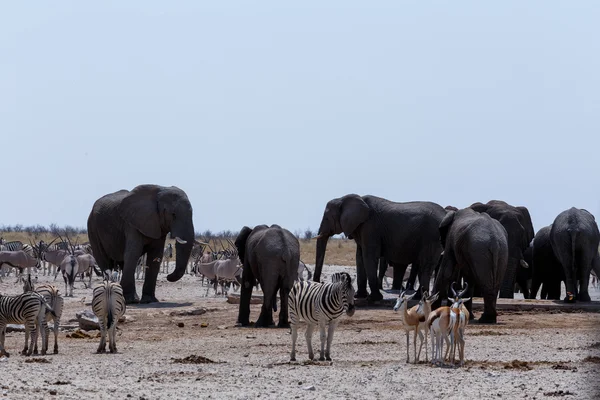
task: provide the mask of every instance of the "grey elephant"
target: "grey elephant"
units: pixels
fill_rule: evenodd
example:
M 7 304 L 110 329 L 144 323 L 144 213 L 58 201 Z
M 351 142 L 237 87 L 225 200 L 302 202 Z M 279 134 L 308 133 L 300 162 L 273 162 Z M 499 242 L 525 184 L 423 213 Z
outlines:
M 557 215 L 553 223 L 550 232 L 550 242 L 555 255 L 562 266 L 565 276 L 567 293 L 564 302 L 571 302 L 579 301 L 586 302 L 591 301 L 588 290 L 591 269 L 599 264 L 598 248 L 600 243 L 600 233 L 594 217 L 591 213 L 584 209 L 578 209 L 573 207 Z
M 515 284 L 518 276 L 522 278 L 518 284 L 522 288 L 525 299 L 530 297 L 527 279 L 531 276 L 531 271 L 522 271 L 530 266 L 524 260 L 524 253 L 534 236 L 534 230 L 531 218 L 528 209 L 522 206 L 513 206 L 503 201 L 496 200 L 492 200 L 485 204 L 481 203 L 475 203 L 470 206 L 474 211 L 486 213 L 503 225 L 508 235 L 509 255 L 509 259 L 505 276 L 500 289 L 500 298 L 514 298 Z
M 254 326 L 259 327 L 268 327 L 274 324 L 272 311 L 276 310 L 277 298 L 277 292 L 279 292 L 281 305 L 278 327 L 282 328 L 290 326 L 288 318 L 288 295 L 295 281 L 298 277 L 298 267 L 300 259 L 300 246 L 298 240 L 291 232 L 276 225 L 257 225 L 254 229 L 244 226 L 235 241 L 238 254 L 243 266 L 238 322 L 242 326 L 249 326 L 250 302 L 253 288 L 257 279 L 263 292 L 263 302 L 260 315 Z
M 328 240 L 333 235 L 343 233 L 356 242 L 357 289 L 356 298 L 366 298 L 370 301 L 380 301 L 383 297 L 379 290 L 378 269 L 379 260 L 382 256 L 390 265 L 400 269 L 397 276 L 403 276 L 408 265 L 412 263 L 411 276 L 408 287 L 415 281 L 411 278 L 418 273 L 420 285 L 428 291 L 430 278 L 442 251 L 438 227 L 447 212 L 440 205 L 430 202 L 410 202 L 400 203 L 369 195 L 362 196 L 351 194 L 332 200 L 327 203 L 319 229 L 316 250 L 316 262 L 313 280 L 319 282 Z M 371 293 L 367 294 L 367 280 Z
M 508 245 L 508 236 L 505 229 L 500 223 L 484 213 L 479 213 L 469 208 L 456 211 L 449 211 L 439 226 L 441 240 L 444 247 L 444 251 L 439 270 L 435 280 L 433 292 L 439 294 L 439 298 L 434 305 L 436 309 L 447 296 L 449 285 L 462 276 L 469 285 L 468 297 L 472 297 L 473 287 L 477 286 L 481 292 L 484 300 L 484 311 L 478 322 L 483 323 L 495 323 L 497 319 L 496 304 L 498 294 L 507 266 L 509 254 Z M 472 300 L 465 304 L 472 318 Z
M 561 282 L 565 281 L 565 275 L 561 264 L 554 254 L 550 240 L 551 225 L 539 229 L 530 245 L 532 252 L 532 279 L 531 298 L 536 298 L 541 285 L 540 299 L 559 300 L 561 292 Z
M 87 223 L 89 239 L 94 256 L 102 271 L 122 268 L 121 284 L 127 304 L 139 302 L 144 303 L 156 302 L 155 289 L 166 238 L 169 231 L 176 240 L 176 268 L 166 279 L 171 282 L 179 280 L 184 274 L 194 241 L 194 228 L 192 218 L 192 207 L 186 193 L 177 187 L 166 187 L 155 185 L 139 185 L 131 191 L 123 190 L 108 194 L 97 200 L 94 204 Z M 134 277 L 137 261 L 145 253 L 147 253 L 147 268 L 140 301 L 136 292 Z

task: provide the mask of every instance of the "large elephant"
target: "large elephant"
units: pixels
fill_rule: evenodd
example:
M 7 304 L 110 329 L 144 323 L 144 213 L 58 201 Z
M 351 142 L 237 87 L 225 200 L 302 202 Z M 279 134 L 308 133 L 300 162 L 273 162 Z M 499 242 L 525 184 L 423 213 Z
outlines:
M 428 291 L 432 272 L 438 261 L 442 251 L 438 227 L 447 212 L 441 206 L 431 202 L 414 202 L 398 203 L 370 195 L 362 196 L 350 194 L 328 202 L 319 228 L 316 249 L 316 262 L 313 280 L 319 282 L 328 240 L 333 235 L 343 233 L 349 238 L 355 240 L 357 247 L 356 251 L 357 281 L 358 288 L 356 298 L 367 298 L 371 301 L 380 301 L 383 297 L 379 290 L 378 273 L 378 261 L 382 257 L 395 268 L 402 268 L 402 276 L 407 265 L 412 263 L 411 276 L 418 273 L 420 285 Z M 370 296 L 367 292 L 367 280 L 370 288 Z M 409 280 L 409 288 L 414 281 Z
M 268 327 L 274 324 L 272 312 L 276 307 L 277 294 L 279 290 L 281 306 L 278 327 L 289 327 L 288 312 L 288 295 L 298 275 L 298 267 L 300 259 L 300 248 L 298 240 L 291 232 L 276 225 L 260 225 L 252 229 L 245 225 L 234 242 L 240 259 L 243 264 L 242 281 L 238 319 L 238 325 L 249 326 L 250 303 L 253 287 L 257 279 L 263 292 L 263 302 L 260 315 L 254 327 Z
M 530 267 L 524 260 L 524 253 L 534 236 L 534 229 L 528 209 L 522 206 L 515 207 L 503 201 L 496 200 L 492 200 L 485 204 L 479 203 L 475 203 L 470 206 L 474 211 L 486 213 L 501 223 L 506 230 L 508 235 L 509 255 L 508 265 L 500 291 L 500 298 L 514 298 L 515 284 L 518 276 L 522 278 L 519 283 L 526 299 L 530 297 L 528 288 L 527 279 L 530 275 L 530 271 L 522 271 L 522 269 L 526 269 Z
M 586 210 L 573 207 L 557 215 L 550 230 L 550 242 L 555 255 L 562 266 L 565 275 L 567 295 L 564 302 L 574 302 L 578 300 L 585 302 L 591 301 L 588 290 L 590 275 L 592 268 L 599 263 L 598 258 L 598 249 L 600 242 L 600 233 L 594 216 Z
M 550 240 L 550 235 L 552 224 L 540 229 L 536 234 L 530 246 L 533 250 L 532 261 L 532 277 L 531 298 L 536 298 L 541 285 L 540 299 L 559 300 L 561 292 L 561 282 L 565 281 L 565 276 L 562 266 L 554 253 Z
M 434 305 L 436 309 L 447 296 L 450 283 L 456 281 L 462 276 L 469 285 L 469 291 L 466 297 L 472 297 L 473 287 L 477 286 L 481 292 L 484 300 L 484 311 L 478 322 L 485 323 L 495 323 L 497 318 L 496 303 L 498 294 L 507 266 L 509 250 L 506 230 L 500 223 L 484 213 L 479 213 L 469 208 L 456 211 L 449 211 L 439 226 L 440 236 L 444 251 L 439 271 L 434 282 L 433 293 L 439 293 L 439 298 Z M 465 305 L 472 317 L 472 301 L 468 301 Z
M 156 302 L 155 289 L 167 233 L 176 238 L 176 268 L 166 279 L 171 282 L 177 281 L 184 275 L 194 240 L 194 228 L 192 218 L 192 207 L 186 193 L 177 187 L 166 187 L 155 185 L 139 185 L 131 191 L 123 190 L 108 194 L 97 200 L 94 204 L 87 223 L 89 239 L 94 256 L 102 270 L 123 268 L 121 283 L 127 304 L 139 302 L 144 303 Z M 137 261 L 145 253 L 147 253 L 147 266 L 141 300 L 137 296 L 134 277 Z

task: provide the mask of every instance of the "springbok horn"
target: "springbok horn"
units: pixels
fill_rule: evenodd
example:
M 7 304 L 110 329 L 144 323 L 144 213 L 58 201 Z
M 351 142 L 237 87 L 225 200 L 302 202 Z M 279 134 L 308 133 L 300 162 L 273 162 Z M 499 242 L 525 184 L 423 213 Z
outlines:
M 459 293 L 458 297 L 461 297 L 461 299 L 466 292 L 467 292 L 468 288 L 468 284 L 469 283 L 465 282 L 465 286 L 463 290 Z
M 456 282 L 453 282 L 450 287 L 452 294 L 454 298 L 458 297 L 454 288 L 454 286 Z
M 182 239 L 177 236 L 176 238 L 176 242 L 180 244 L 185 244 L 188 242 Z

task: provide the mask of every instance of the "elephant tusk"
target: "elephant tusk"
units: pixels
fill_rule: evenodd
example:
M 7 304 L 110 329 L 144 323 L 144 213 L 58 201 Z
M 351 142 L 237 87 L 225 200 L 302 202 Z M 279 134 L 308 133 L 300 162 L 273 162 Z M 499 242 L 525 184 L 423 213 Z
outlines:
M 521 259 L 520 262 L 521 267 L 527 269 L 525 268 L 529 268 L 529 265 L 525 260 Z
M 318 239 L 322 237 L 322 235 L 320 234 L 318 235 L 313 237 L 312 239 Z
M 176 237 L 176 239 L 177 243 L 184 244 L 185 244 L 188 242 L 178 237 Z

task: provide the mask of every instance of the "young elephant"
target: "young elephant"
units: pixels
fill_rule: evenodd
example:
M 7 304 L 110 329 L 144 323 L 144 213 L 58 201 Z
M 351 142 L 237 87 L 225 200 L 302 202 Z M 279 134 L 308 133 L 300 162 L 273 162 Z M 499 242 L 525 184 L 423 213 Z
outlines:
M 439 299 L 446 298 L 449 285 L 460 273 L 469 284 L 469 292 L 467 297 L 472 297 L 473 286 L 477 286 L 481 291 L 484 301 L 484 312 L 478 321 L 482 323 L 495 323 L 497 315 L 496 308 L 496 302 L 499 290 L 507 267 L 508 253 L 507 233 L 502 225 L 488 215 L 468 208 L 457 211 L 450 211 L 442 221 L 439 228 L 444 251 L 439 272 L 435 279 L 434 292 L 440 292 Z M 472 302 L 468 301 L 466 306 L 472 316 Z M 437 300 L 436 307 L 440 305 L 440 300 Z
M 276 225 L 269 226 L 260 225 L 252 229 L 247 226 L 243 227 L 235 241 L 239 256 L 243 264 L 242 281 L 238 319 L 238 323 L 243 326 L 249 325 L 250 303 L 253 287 L 258 279 L 263 292 L 263 303 L 260 315 L 254 327 L 267 327 L 274 324 L 272 312 L 276 307 L 276 295 L 279 290 L 281 305 L 278 327 L 289 327 L 288 314 L 288 296 L 298 275 L 298 266 L 300 258 L 300 249 L 298 240 L 291 232 Z

